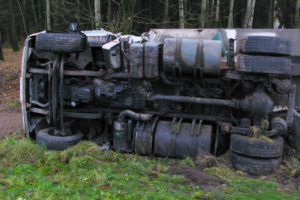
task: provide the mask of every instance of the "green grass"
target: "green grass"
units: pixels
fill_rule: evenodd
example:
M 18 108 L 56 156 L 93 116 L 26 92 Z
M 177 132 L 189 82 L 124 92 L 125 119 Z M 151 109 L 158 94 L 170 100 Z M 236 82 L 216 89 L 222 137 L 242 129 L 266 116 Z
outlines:
M 91 199 L 175 199 L 300 199 L 300 191 L 282 191 L 276 183 L 259 179 L 255 179 L 237 175 L 238 173 L 232 171 L 225 166 L 214 167 L 205 169 L 208 174 L 218 177 L 226 181 L 226 185 L 220 186 L 211 190 L 201 190 L 199 186 L 195 186 L 187 184 L 187 180 L 182 176 L 176 175 L 172 175 L 168 173 L 170 166 L 180 165 L 187 165 L 194 166 L 193 162 L 190 158 L 182 161 L 167 159 L 157 159 L 127 154 L 121 154 L 111 151 L 101 151 L 98 146 L 90 142 L 84 141 L 71 148 L 61 152 L 48 151 L 28 139 L 17 139 L 17 137 L 11 137 L 0 141 L 0 199 L 15 199 L 19 198 L 26 199 Z

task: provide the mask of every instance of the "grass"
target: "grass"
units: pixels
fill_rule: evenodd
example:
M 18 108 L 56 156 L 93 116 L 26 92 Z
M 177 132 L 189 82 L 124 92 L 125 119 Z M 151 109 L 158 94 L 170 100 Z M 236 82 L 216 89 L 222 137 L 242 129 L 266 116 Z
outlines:
M 190 185 L 183 176 L 168 174 L 169 166 L 177 166 L 186 165 L 194 166 L 192 159 L 188 159 L 181 161 L 169 159 L 163 159 L 144 157 L 128 154 L 121 154 L 111 151 L 101 151 L 98 146 L 90 142 L 84 141 L 78 144 L 73 147 L 61 152 L 49 151 L 28 139 L 19 139 L 19 136 L 11 136 L 3 140 L 0 140 L 0 199 L 66 199 L 181 199 L 300 199 L 300 191 L 282 191 L 277 183 L 260 179 L 256 179 L 243 176 L 242 172 L 234 172 L 225 166 L 213 167 L 205 169 L 206 173 L 220 178 L 226 181 L 225 185 L 207 190 L 202 190 L 200 186 Z
M 278 185 L 278 184 L 274 182 L 268 181 L 258 178 L 252 178 L 240 176 L 236 176 L 233 172 L 224 166 L 225 167 L 219 168 L 221 167 L 215 168 L 210 168 L 206 170 L 207 173 L 228 180 L 228 187 L 224 188 L 222 192 L 226 200 L 227 199 L 239 199 L 239 200 L 243 199 L 247 200 L 252 199 L 279 199 L 277 200 L 284 199 L 299 199 L 299 196 L 295 196 L 293 192 L 289 191 L 282 192 Z M 240 172 L 242 176 L 242 174 L 244 173 Z

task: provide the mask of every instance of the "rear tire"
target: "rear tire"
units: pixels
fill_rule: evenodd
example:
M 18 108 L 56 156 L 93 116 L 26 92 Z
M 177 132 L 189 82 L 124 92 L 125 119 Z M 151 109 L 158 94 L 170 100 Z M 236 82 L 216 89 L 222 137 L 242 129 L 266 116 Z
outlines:
M 248 36 L 247 38 L 239 39 L 238 39 L 236 43 L 237 45 L 237 51 L 242 53 L 249 54 L 258 54 L 281 55 L 285 56 L 286 55 L 290 55 L 291 51 L 291 44 L 289 40 L 285 38 L 276 37 L 264 36 Z
M 279 137 L 275 139 L 265 140 L 253 137 L 244 136 L 236 134 L 232 134 L 230 141 L 230 158 L 234 167 L 239 170 L 246 172 L 252 175 L 263 175 L 271 173 L 272 171 L 280 165 L 283 152 L 283 146 L 284 142 L 283 138 Z
M 249 55 L 239 54 L 237 57 L 237 71 L 252 73 L 263 73 L 278 74 L 289 75 L 291 72 L 291 61 L 290 59 L 285 57 L 265 56 L 261 56 Z
M 77 129 L 76 133 L 70 136 L 66 136 L 60 137 L 62 136 L 57 136 L 51 135 L 51 132 L 54 132 L 55 130 L 54 126 L 49 128 L 43 129 L 39 131 L 38 132 L 36 136 L 36 142 L 39 144 L 45 145 L 49 150 L 64 150 L 76 144 L 83 138 L 83 134 L 78 130 Z
M 270 141 L 268 141 L 253 137 L 244 136 L 236 134 L 232 134 L 231 136 L 231 140 L 230 147 L 231 151 L 239 154 L 252 157 L 263 158 L 274 158 L 281 157 L 283 152 L 283 147 L 284 141 L 282 137 L 279 137 L 274 139 L 270 139 Z
M 239 170 L 246 172 L 252 175 L 264 175 L 269 174 L 272 172 L 280 165 L 281 161 L 281 157 L 279 158 L 264 159 L 258 158 L 252 158 L 240 155 L 235 153 L 231 151 L 230 154 L 230 158 L 234 167 Z
M 36 50 L 41 51 L 46 51 L 60 53 L 76 53 L 84 51 L 86 43 L 86 38 L 84 35 L 67 33 L 41 33 L 36 36 L 35 46 Z

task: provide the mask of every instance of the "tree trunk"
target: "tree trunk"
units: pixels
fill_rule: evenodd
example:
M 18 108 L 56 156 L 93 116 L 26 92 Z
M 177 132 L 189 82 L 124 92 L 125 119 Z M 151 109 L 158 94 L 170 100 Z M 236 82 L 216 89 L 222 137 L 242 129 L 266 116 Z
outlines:
M 179 28 L 183 29 L 184 27 L 184 4 L 183 0 L 179 0 Z
M 81 6 L 80 0 L 77 0 L 76 3 L 76 17 L 77 23 L 79 23 L 80 24 L 81 22 L 80 17 L 81 19 L 81 14 L 80 10 L 82 9 Z
M 168 22 L 169 8 L 169 0 L 164 0 L 164 5 L 163 20 L 165 26 Z
M 274 5 L 274 3 L 275 5 L 274 0 L 270 0 L 269 14 L 268 17 L 268 28 L 273 28 L 274 26 L 274 9 L 275 11 Z
M 220 5 L 220 0 L 217 0 L 216 11 L 216 24 L 217 28 L 219 24 L 219 19 Z
M 204 28 L 205 26 L 206 10 L 206 2 L 207 4 L 206 0 L 202 0 L 201 3 L 201 9 L 200 22 L 201 28 Z
M 295 29 L 297 26 L 299 18 L 299 14 L 300 0 L 297 0 L 296 5 L 295 20 Z
M 50 0 L 46 0 L 46 16 L 47 26 L 47 30 L 51 30 L 51 26 L 50 11 Z
M 249 23 L 249 28 L 252 28 L 253 24 L 254 15 L 255 9 L 256 0 L 252 0 L 251 9 L 251 13 Z
M 0 60 L 4 60 L 4 58 L 2 48 L 2 36 L 1 38 L 2 34 L 2 31 L 0 31 Z
M 111 0 L 108 0 L 108 5 L 107 18 L 107 22 L 110 23 L 111 21 Z
M 99 29 L 101 24 L 101 5 L 100 0 L 94 0 L 94 4 L 95 18 L 95 25 L 96 29 Z
M 230 28 L 233 28 L 233 14 L 234 0 L 230 0 L 230 8 L 228 20 L 228 26 L 226 27 Z
M 88 20 L 90 24 L 92 30 L 93 28 L 94 30 L 95 25 L 94 20 L 95 22 L 95 16 L 94 11 L 92 7 L 92 2 L 96 1 L 94 0 L 87 0 L 88 14 Z
M 209 13 L 210 27 L 212 28 L 214 26 L 215 16 L 214 18 L 215 4 L 215 0 L 211 0 L 211 4 L 209 9 Z
M 18 43 L 17 39 L 16 30 L 16 24 L 14 12 L 13 3 L 12 1 L 9 1 L 9 5 L 10 17 L 10 27 L 11 41 L 13 49 L 13 51 L 19 51 Z
M 40 0 L 37 1 L 38 17 L 38 21 L 40 29 L 45 29 L 45 21 L 43 19 L 44 13 L 43 15 L 44 11 L 43 2 Z
M 256 0 L 247 0 L 247 8 L 245 16 L 244 28 L 252 28 L 253 22 L 254 13 L 255 5 Z
M 17 0 L 17 2 L 21 15 L 24 28 L 25 34 L 28 35 L 27 27 L 24 14 L 23 10 L 19 1 L 20 0 Z
M 32 11 L 35 23 L 35 25 L 36 29 L 34 29 L 40 31 L 40 27 L 39 26 L 37 14 L 34 1 L 32 0 L 31 1 Z

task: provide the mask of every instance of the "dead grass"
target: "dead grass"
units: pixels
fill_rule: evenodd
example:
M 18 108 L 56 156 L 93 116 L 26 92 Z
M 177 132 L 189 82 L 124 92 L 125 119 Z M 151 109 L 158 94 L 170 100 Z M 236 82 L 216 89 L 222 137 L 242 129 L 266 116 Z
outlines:
M 13 52 L 12 49 L 3 49 L 3 52 L 5 60 L 4 61 L 0 61 L 0 112 L 3 111 L 19 111 L 20 109 L 19 94 L 19 81 L 21 65 L 22 55 L 22 51 L 17 52 Z

